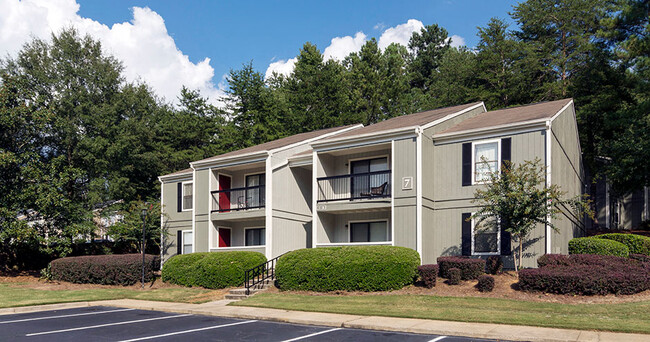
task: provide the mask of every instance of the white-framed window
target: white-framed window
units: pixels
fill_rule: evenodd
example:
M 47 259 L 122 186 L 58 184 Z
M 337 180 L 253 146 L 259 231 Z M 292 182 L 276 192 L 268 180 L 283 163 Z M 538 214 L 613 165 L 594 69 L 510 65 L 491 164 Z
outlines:
M 500 223 L 495 223 L 493 218 L 487 218 L 480 222 L 479 218 L 471 218 L 471 230 L 472 234 L 471 245 L 471 255 L 501 255 L 500 236 Z
M 390 241 L 389 235 L 388 224 L 388 220 L 381 220 L 377 221 L 354 222 L 352 221 L 348 222 L 349 232 L 349 242 L 386 242 Z
M 183 211 L 187 211 L 192 210 L 193 206 L 193 183 L 191 182 L 183 182 L 182 185 L 182 209 Z
M 265 227 L 257 227 L 255 228 L 245 228 L 245 246 L 265 246 Z
M 182 231 L 182 254 L 189 254 L 193 252 L 193 233 L 190 229 L 186 231 Z
M 472 180 L 473 184 L 477 184 L 484 183 L 490 180 L 490 173 L 496 171 L 500 171 L 500 159 L 501 147 L 500 149 L 501 139 L 493 139 L 495 140 L 490 140 L 475 142 L 472 143 Z

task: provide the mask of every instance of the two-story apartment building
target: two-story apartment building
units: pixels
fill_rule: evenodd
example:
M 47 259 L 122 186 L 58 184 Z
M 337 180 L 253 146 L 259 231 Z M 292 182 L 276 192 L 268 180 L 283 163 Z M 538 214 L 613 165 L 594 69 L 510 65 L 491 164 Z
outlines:
M 162 184 L 163 225 L 169 233 L 165 238 L 164 260 L 173 254 L 204 251 L 251 250 L 263 252 L 269 259 L 293 249 L 331 246 L 381 244 L 409 247 L 419 252 L 423 263 L 433 263 L 440 255 L 511 255 L 511 241 L 506 232 L 476 230 L 467 219 L 475 209 L 474 192 L 485 181 L 488 168 L 499 168 L 505 159 L 517 163 L 538 158 L 548 167 L 547 182 L 559 183 L 570 197 L 582 193 L 583 175 L 573 101 L 568 99 L 488 112 L 482 102 L 438 109 L 394 118 L 368 126 L 356 125 L 300 134 L 207 159 L 190 163 L 190 169 L 159 177 Z M 546 227 L 538 227 L 528 248 L 530 266 L 534 266 L 534 258 L 546 252 L 566 252 L 567 240 L 577 234 L 582 219 L 569 217 L 558 223 L 562 228 L 558 235 Z M 489 164 L 481 163 L 482 157 L 488 160 Z

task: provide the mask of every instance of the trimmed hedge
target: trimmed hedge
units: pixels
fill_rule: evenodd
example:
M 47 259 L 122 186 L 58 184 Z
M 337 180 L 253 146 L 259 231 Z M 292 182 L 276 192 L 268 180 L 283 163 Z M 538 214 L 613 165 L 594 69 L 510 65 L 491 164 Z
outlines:
M 163 281 L 185 286 L 198 286 L 206 288 L 214 289 L 239 286 L 244 283 L 245 271 L 266 262 L 266 257 L 262 254 L 257 252 L 243 251 L 230 251 L 224 252 L 193 253 L 173 256 L 163 265 L 162 276 Z
M 101 285 L 132 285 L 141 281 L 142 271 L 142 254 L 123 254 L 121 255 L 109 255 L 87 256 L 69 257 L 53 260 L 50 264 L 52 279 L 62 281 L 66 281 L 74 283 L 103 284 Z M 154 271 L 159 269 L 160 261 L 159 257 L 154 255 L 145 255 L 145 281 L 147 282 L 152 280 L 154 276 Z
M 650 289 L 650 263 L 644 263 L 637 260 L 614 256 L 592 255 L 572 255 L 568 256 L 556 255 L 548 255 L 538 259 L 539 269 L 524 269 L 519 272 L 519 285 L 522 290 L 529 291 L 539 291 L 560 294 L 601 295 L 610 293 L 617 294 L 633 294 Z
M 613 240 L 626 245 L 629 250 L 629 254 L 641 254 L 650 256 L 650 237 L 639 235 L 634 234 L 612 233 L 604 234 L 593 236 L 593 238 L 602 239 Z
M 343 247 L 313 248 L 292 251 L 279 258 L 275 269 L 278 287 L 283 290 L 303 290 L 324 292 L 329 291 L 375 291 L 396 290 L 413 283 L 417 275 L 417 267 L 420 263 L 419 253 L 409 248 L 392 246 L 347 246 Z
M 485 272 L 486 261 L 482 259 L 472 259 L 465 257 L 450 256 L 448 257 L 439 257 L 437 260 L 439 267 L 440 276 L 444 278 L 449 278 L 449 270 L 452 268 L 457 268 L 461 270 L 461 276 L 462 280 L 469 280 L 476 279 Z
M 462 273 L 461 269 L 454 267 L 451 268 L 447 270 L 448 278 L 448 284 L 451 285 L 459 285 L 462 278 Z
M 503 269 L 503 260 L 501 256 L 495 255 L 493 255 L 488 257 L 486 261 L 486 265 L 487 273 L 494 275 L 501 273 Z
M 476 286 L 479 291 L 482 292 L 492 292 L 494 288 L 495 284 L 495 278 L 489 275 L 482 275 L 478 278 L 478 282 Z
M 650 256 L 641 254 L 630 254 L 630 259 L 634 259 L 642 262 L 649 263 L 650 263 Z
M 612 240 L 590 237 L 583 237 L 581 238 L 575 238 L 569 241 L 568 246 L 569 250 L 569 254 L 585 254 L 608 255 L 623 257 L 628 257 L 630 252 L 627 246 L 619 242 Z
M 418 272 L 423 283 L 427 288 L 431 288 L 435 287 L 438 273 L 438 265 L 434 264 L 428 264 L 426 265 L 422 265 L 417 268 Z

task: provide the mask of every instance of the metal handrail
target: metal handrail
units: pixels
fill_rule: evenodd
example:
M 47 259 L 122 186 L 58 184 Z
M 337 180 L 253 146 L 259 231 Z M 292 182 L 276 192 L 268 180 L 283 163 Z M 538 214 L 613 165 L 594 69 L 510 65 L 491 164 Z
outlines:
M 377 198 L 387 198 L 391 197 L 391 170 L 376 171 L 361 173 L 357 173 L 317 178 L 317 185 L 318 189 L 317 202 L 323 202 Z
M 250 288 L 251 288 L 263 282 L 268 279 L 275 279 L 275 265 L 277 261 L 283 254 L 266 262 L 245 271 L 245 281 L 246 295 L 250 295 Z
M 210 192 L 212 193 L 223 193 L 235 191 L 248 190 L 256 189 L 265 187 L 265 185 L 258 185 L 256 186 L 244 187 L 227 189 L 225 190 L 214 190 Z
M 228 189 L 224 190 L 214 190 L 210 192 L 212 199 L 212 207 L 211 212 L 225 212 L 264 208 L 266 196 L 265 191 L 265 184 L 260 185 Z M 227 194 L 228 204 L 228 208 L 222 208 L 219 203 L 221 194 Z M 231 196 L 235 196 L 236 201 L 231 201 Z M 254 195 L 249 197 L 249 194 L 253 191 Z
M 381 171 L 377 171 L 362 173 L 345 174 L 341 175 L 334 176 L 320 177 L 317 178 L 317 181 L 334 179 L 347 178 L 354 176 L 360 176 L 375 175 L 386 174 L 390 174 L 391 170 L 383 170 Z

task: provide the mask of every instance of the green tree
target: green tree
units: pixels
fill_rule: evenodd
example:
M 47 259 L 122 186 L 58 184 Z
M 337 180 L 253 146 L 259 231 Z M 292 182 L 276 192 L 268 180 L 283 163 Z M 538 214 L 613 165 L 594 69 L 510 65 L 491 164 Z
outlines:
M 546 187 L 546 169 L 538 158 L 533 161 L 526 161 L 521 164 L 504 163 L 501 173 L 497 170 L 490 173 L 488 183 L 476 190 L 474 202 L 480 206 L 471 218 L 476 220 L 476 226 L 494 229 L 494 225 L 499 225 L 500 229 L 509 232 L 518 244 L 518 251 L 515 258 L 515 270 L 522 267 L 523 245 L 529 238 L 530 234 L 538 224 L 549 225 L 556 233 L 558 229 L 553 223 L 562 211 L 569 217 L 574 217 L 573 223 L 579 224 L 586 213 L 592 217 L 588 202 L 582 197 L 568 198 L 557 183 Z
M 143 224 L 145 231 L 145 251 L 148 253 L 158 253 L 160 250 L 161 225 L 160 218 L 161 207 L 159 202 L 148 203 L 143 201 L 134 201 L 124 210 L 119 210 L 120 221 L 108 228 L 108 235 L 113 238 L 118 249 L 122 250 L 133 251 L 140 253 L 142 252 L 142 236 Z
M 438 68 L 434 73 L 433 80 L 423 102 L 427 104 L 419 110 L 424 110 L 457 105 L 479 100 L 476 89 L 477 87 L 476 77 L 477 71 L 476 55 L 471 51 L 464 47 L 456 48 L 452 47 L 445 52 L 440 61 Z
M 434 78 L 434 74 L 437 69 L 441 59 L 450 46 L 450 42 L 447 31 L 436 24 L 431 25 L 427 25 L 418 32 L 414 32 L 411 37 L 408 46 L 412 53 L 412 59 L 409 64 L 411 79 L 411 86 L 426 92 L 430 84 Z

